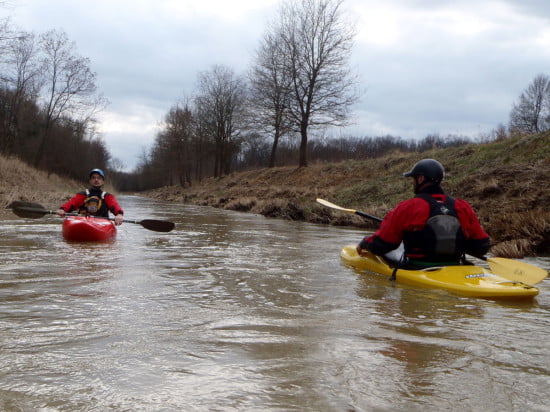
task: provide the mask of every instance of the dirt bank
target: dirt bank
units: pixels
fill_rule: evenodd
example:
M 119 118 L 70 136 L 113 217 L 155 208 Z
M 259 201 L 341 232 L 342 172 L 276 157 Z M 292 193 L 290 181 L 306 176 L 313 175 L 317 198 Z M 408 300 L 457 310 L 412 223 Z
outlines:
M 65 199 L 77 191 L 83 189 L 77 183 L 60 177 L 54 174 L 48 175 L 47 173 L 39 171 L 29 166 L 16 158 L 8 158 L 0 155 L 0 205 L 3 210 L 10 202 L 17 200 L 30 201 L 42 204 L 46 207 L 56 207 Z
M 323 198 L 345 207 L 361 210 L 372 215 L 383 217 L 396 203 L 412 196 L 411 183 L 401 175 L 421 158 L 436 158 L 446 166 L 447 174 L 443 185 L 448 194 L 468 200 L 477 212 L 481 222 L 491 236 L 493 243 L 492 253 L 499 256 L 518 257 L 537 254 L 547 256 L 550 252 L 550 133 L 541 135 L 510 139 L 505 141 L 434 150 L 420 154 L 408 154 L 396 153 L 384 158 L 313 165 L 299 169 L 292 167 L 252 170 L 215 179 L 211 178 L 190 187 L 167 187 L 150 192 L 148 196 L 161 199 L 256 213 L 266 216 L 328 224 L 351 225 L 373 228 L 377 225 L 357 216 L 328 209 L 315 202 L 315 198 Z
M 443 186 L 450 195 L 468 200 L 477 212 L 481 222 L 491 237 L 494 244 L 491 252 L 497 256 L 518 257 L 526 255 L 550 255 L 550 133 L 511 139 L 498 142 L 435 150 L 418 154 L 395 153 L 383 158 L 311 165 L 306 168 L 287 167 L 247 171 L 215 179 L 211 178 L 189 187 L 167 187 L 144 194 L 159 199 L 261 214 L 265 216 L 307 221 L 321 224 L 352 225 L 375 229 L 376 223 L 364 220 L 358 216 L 331 210 L 316 203 L 315 198 L 324 198 L 344 207 L 361 210 L 372 215 L 382 217 L 398 202 L 412 196 L 410 180 L 401 177 L 419 159 L 429 157 L 438 159 L 446 166 L 447 174 Z M 75 182 L 38 171 L 15 159 L 0 156 L 0 204 L 4 213 L 11 213 L 4 209 L 12 200 L 36 201 L 51 209 L 56 208 L 60 203 L 82 189 L 85 182 Z

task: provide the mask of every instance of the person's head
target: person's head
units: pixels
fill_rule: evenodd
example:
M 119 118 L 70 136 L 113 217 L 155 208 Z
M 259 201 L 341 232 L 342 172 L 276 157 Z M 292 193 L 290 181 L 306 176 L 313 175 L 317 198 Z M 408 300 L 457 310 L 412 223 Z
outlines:
M 423 159 L 415 164 L 411 170 L 402 175 L 406 177 L 412 177 L 414 182 L 414 192 L 417 193 L 423 188 L 429 185 L 439 185 L 443 179 L 445 173 L 444 168 L 441 163 L 433 159 Z
M 99 188 L 104 185 L 104 180 L 105 176 L 103 171 L 100 169 L 92 169 L 89 173 L 89 182 L 92 187 L 96 187 Z

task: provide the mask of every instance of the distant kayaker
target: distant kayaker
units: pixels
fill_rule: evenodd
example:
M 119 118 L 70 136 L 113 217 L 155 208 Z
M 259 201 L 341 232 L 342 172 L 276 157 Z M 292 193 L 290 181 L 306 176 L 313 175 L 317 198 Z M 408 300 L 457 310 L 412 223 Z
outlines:
M 460 264 L 465 253 L 474 256 L 483 256 L 490 248 L 490 238 L 481 226 L 475 213 L 466 201 L 446 195 L 440 185 L 445 173 L 441 163 L 433 159 L 422 159 L 409 171 L 402 175 L 406 177 L 412 177 L 415 197 L 401 202 L 385 216 L 379 228 L 373 235 L 365 237 L 356 247 L 359 254 L 369 251 L 377 255 L 383 255 L 399 247 L 402 242 L 404 249 L 403 266 L 416 267 L 424 267 Z
M 115 196 L 102 190 L 102 187 L 104 183 L 105 175 L 101 169 L 92 169 L 89 173 L 89 178 L 90 188 L 82 192 L 78 193 L 60 207 L 56 212 L 59 216 L 63 216 L 67 213 L 75 210 L 82 215 L 109 217 L 109 211 L 115 215 L 114 221 L 116 225 L 121 225 L 123 221 L 123 210 L 120 206 Z

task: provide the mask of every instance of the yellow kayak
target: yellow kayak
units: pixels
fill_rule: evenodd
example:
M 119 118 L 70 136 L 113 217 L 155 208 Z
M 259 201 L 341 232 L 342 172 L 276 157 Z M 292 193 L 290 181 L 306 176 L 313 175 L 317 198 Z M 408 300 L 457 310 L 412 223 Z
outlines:
M 467 265 L 456 266 L 434 267 L 418 270 L 397 269 L 396 274 L 396 281 L 406 284 L 423 287 L 444 289 L 455 294 L 472 297 L 495 299 L 519 299 L 532 298 L 540 292 L 536 287 L 517 281 L 509 280 L 493 273 L 488 269 L 479 266 Z M 369 253 L 365 256 L 360 256 L 357 252 L 355 246 L 345 246 L 341 251 L 341 258 L 346 265 L 360 271 L 369 271 L 390 277 L 394 271 L 394 267 L 385 258 Z

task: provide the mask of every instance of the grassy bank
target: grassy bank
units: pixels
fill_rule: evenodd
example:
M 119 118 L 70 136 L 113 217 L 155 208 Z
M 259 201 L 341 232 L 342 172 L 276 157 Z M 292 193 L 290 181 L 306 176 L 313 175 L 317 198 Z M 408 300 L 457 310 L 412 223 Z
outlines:
M 383 217 L 396 203 L 412 196 L 411 180 L 402 178 L 402 173 L 410 169 L 414 163 L 422 158 L 436 158 L 445 165 L 447 173 L 443 186 L 449 195 L 466 199 L 474 207 L 482 224 L 491 236 L 494 245 L 491 251 L 496 255 L 514 257 L 537 254 L 550 255 L 550 133 L 540 135 L 512 139 L 484 144 L 474 144 L 457 148 L 437 149 L 419 154 L 396 153 L 379 159 L 310 165 L 306 168 L 287 167 L 247 171 L 215 179 L 211 178 L 190 187 L 168 187 L 149 192 L 149 196 L 161 199 L 256 213 L 266 216 L 329 224 L 352 225 L 374 228 L 375 224 L 365 221 L 359 217 L 328 209 L 316 203 L 315 198 L 324 198 L 345 207 L 361 210 L 372 215 Z
M 357 216 L 328 209 L 315 202 L 318 197 L 329 200 L 344 207 L 361 210 L 372 215 L 382 217 L 398 202 L 412 196 L 411 181 L 401 176 L 419 159 L 429 157 L 438 159 L 446 166 L 447 174 L 443 186 L 450 195 L 468 200 L 477 212 L 483 226 L 491 236 L 494 245 L 491 251 L 495 256 L 520 257 L 526 255 L 550 255 L 550 133 L 540 135 L 510 139 L 498 142 L 435 150 L 418 154 L 394 153 L 383 158 L 312 165 L 306 168 L 287 167 L 253 170 L 234 174 L 217 179 L 211 178 L 189 187 L 166 187 L 145 194 L 154 198 L 260 214 L 264 216 L 306 221 L 325 224 L 350 225 L 374 229 L 376 225 Z M 35 201 L 52 210 L 82 188 L 87 182 L 74 182 L 36 170 L 15 159 L 0 157 L 0 205 L 4 208 L 13 200 Z
M 50 174 L 34 169 L 23 162 L 15 158 L 0 156 L 0 206 L 3 210 L 10 203 L 16 200 L 31 201 L 39 203 L 49 208 L 55 208 L 59 205 L 66 199 L 77 191 L 82 190 L 82 188 L 78 183 L 60 177 L 54 174 Z

